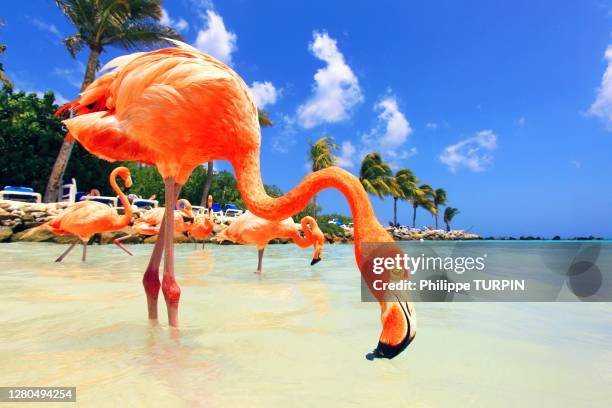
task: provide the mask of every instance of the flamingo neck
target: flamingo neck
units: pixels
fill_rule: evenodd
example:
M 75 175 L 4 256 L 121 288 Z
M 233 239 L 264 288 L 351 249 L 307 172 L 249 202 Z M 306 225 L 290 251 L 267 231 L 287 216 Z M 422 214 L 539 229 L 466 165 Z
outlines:
M 392 238 L 381 226 L 376 217 L 367 194 L 358 179 L 350 173 L 338 167 L 330 167 L 308 174 L 295 188 L 285 195 L 278 198 L 271 198 L 265 191 L 261 177 L 259 161 L 259 150 L 255 149 L 245 154 L 236 157 L 231 161 L 237 176 L 238 187 L 248 209 L 256 215 L 260 217 L 276 221 L 280 221 L 297 213 L 306 207 L 314 195 L 325 189 L 332 188 L 338 189 L 346 198 L 349 204 L 354 222 L 355 248 L 358 266 L 361 257 L 360 242 L 393 242 Z
M 124 209 L 124 216 L 119 217 L 119 221 L 118 225 L 122 227 L 128 225 L 131 220 L 132 214 L 132 208 L 127 198 L 123 192 L 119 187 L 116 181 L 118 169 L 114 169 L 110 176 L 110 184 L 112 188 L 119 197 L 121 203 Z
M 302 248 L 310 247 L 313 243 L 312 233 L 308 228 L 303 218 L 301 222 L 302 229 L 304 236 L 301 235 L 297 227 L 293 226 L 290 232 L 290 237 L 296 245 Z

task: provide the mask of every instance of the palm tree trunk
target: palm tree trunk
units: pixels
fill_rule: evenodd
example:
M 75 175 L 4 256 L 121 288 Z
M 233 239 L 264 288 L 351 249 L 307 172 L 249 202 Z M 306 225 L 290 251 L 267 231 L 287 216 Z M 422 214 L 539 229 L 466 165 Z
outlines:
M 437 231 L 438 227 L 438 207 L 436 206 L 435 223 L 435 228 Z
M 415 228 L 416 228 L 416 217 L 417 205 L 414 205 L 413 203 L 413 218 L 412 227 Z
M 450 232 L 450 226 L 448 222 L 446 222 L 446 231 L 449 232 Z
M 61 147 L 49 177 L 44 196 L 44 202 L 52 202 L 57 201 L 59 189 L 74 145 L 74 140 L 64 140 Z M 81 93 L 94 80 L 96 71 L 99 63 L 99 57 L 102 50 L 101 47 L 91 47 L 91 52 L 89 56 L 87 66 L 83 83 L 82 82 Z
M 397 204 L 398 198 L 395 198 L 394 196 L 394 221 L 393 226 L 396 227 L 397 225 Z
M 207 164 L 207 173 L 203 191 L 200 203 L 201 206 L 206 206 L 207 204 L 208 195 L 210 190 L 211 185 L 213 176 L 214 162 L 210 160 Z

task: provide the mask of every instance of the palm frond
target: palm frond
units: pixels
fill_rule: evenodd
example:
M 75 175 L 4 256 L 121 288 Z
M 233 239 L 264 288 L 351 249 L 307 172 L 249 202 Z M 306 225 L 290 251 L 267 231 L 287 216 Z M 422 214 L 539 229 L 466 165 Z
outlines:
M 111 44 L 129 50 L 140 48 L 150 48 L 154 46 L 169 43 L 166 39 L 168 38 L 181 40 L 183 38 L 173 28 L 152 22 L 134 22 L 130 21 L 125 23 L 118 32 L 112 33 L 102 40 L 102 45 Z
M 77 34 L 67 37 L 63 40 L 64 44 L 72 57 L 76 58 L 78 53 L 86 44 L 81 35 L 80 34 Z
M 273 126 L 273 123 L 271 119 L 266 111 L 258 108 L 258 119 L 260 127 L 269 127 Z

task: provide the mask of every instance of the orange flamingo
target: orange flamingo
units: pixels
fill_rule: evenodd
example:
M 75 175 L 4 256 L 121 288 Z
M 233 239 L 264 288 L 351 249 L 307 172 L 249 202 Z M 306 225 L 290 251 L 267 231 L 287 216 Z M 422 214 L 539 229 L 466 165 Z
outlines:
M 132 210 L 130 205 L 125 195 L 118 186 L 116 180 L 119 175 L 124 181 L 125 188 L 131 187 L 132 183 L 130 172 L 128 168 L 124 167 L 117 167 L 110 173 L 110 185 L 119 197 L 125 211 L 124 215 L 119 215 L 116 210 L 105 204 L 94 201 L 83 201 L 75 204 L 68 208 L 53 219 L 39 227 L 39 228 L 48 230 L 58 235 L 75 235 L 79 237 L 83 245 L 83 250 L 82 261 L 86 261 L 87 244 L 91 236 L 97 233 L 115 231 L 122 229 L 131 222 Z M 60 263 L 74 247 L 77 243 L 72 243 L 63 254 L 55 260 Z M 122 249 L 129 253 L 126 249 L 119 245 Z
M 136 235 L 146 235 L 151 236 L 159 234 L 160 228 L 165 212 L 165 208 L 156 208 L 148 211 L 135 221 L 133 226 L 134 232 L 114 240 L 115 244 L 132 256 L 131 252 L 125 248 L 121 242 Z M 177 201 L 178 211 L 174 211 L 174 231 L 182 233 L 192 228 L 192 221 L 194 218 L 191 205 L 187 199 L 181 199 Z
M 212 232 L 214 227 L 214 223 L 212 219 L 212 204 L 213 200 L 211 195 L 209 195 L 207 201 L 208 215 L 206 216 L 202 215 L 195 217 L 192 227 L 189 230 L 188 235 L 191 237 L 204 240 Z M 203 241 L 203 249 L 205 244 Z M 196 250 L 197 248 L 197 242 L 196 244 Z
M 235 220 L 224 230 L 217 237 L 220 241 L 227 240 L 237 243 L 244 244 L 255 244 L 258 250 L 258 265 L 256 273 L 261 274 L 264 249 L 271 240 L 277 238 L 291 238 L 299 247 L 304 248 L 311 246 L 315 247 L 311 266 L 317 263 L 321 260 L 323 244 L 325 238 L 314 218 L 307 216 L 301 219 L 301 226 L 305 236 L 301 235 L 297 226 L 291 217 L 281 221 L 272 221 L 261 218 L 249 212 L 246 212 Z
M 324 189 L 336 188 L 348 199 L 354 220 L 355 252 L 357 264 L 370 290 L 375 293 L 372 283 L 376 277 L 366 263 L 373 253 L 362 249 L 362 243 L 393 243 L 392 239 L 377 220 L 366 193 L 356 177 L 338 167 L 331 167 L 307 175 L 295 189 L 280 198 L 269 197 L 264 190 L 260 172 L 260 132 L 254 100 L 245 82 L 228 66 L 186 44 L 175 42 L 178 47 L 128 55 L 114 59 L 104 69 L 113 69 L 101 76 L 84 90 L 79 98 L 63 106 L 58 112 L 72 111 L 77 115 L 64 121 L 69 130 L 69 134 L 93 154 L 109 161 L 126 160 L 155 165 L 164 179 L 166 202 L 173 202 L 194 168 L 210 160 L 229 160 L 235 171 L 239 188 L 247 208 L 256 215 L 274 221 L 286 219 L 306 207 L 313 195 Z M 161 286 L 166 301 L 170 326 L 177 326 L 180 291 L 174 275 L 172 228 L 166 228 L 164 221 L 160 229 L 160 235 L 143 279 L 151 319 L 157 319 L 157 298 L 159 291 L 159 266 L 164 252 L 164 271 Z M 416 335 L 416 320 L 413 305 L 398 299 L 391 300 L 377 295 L 381 311 L 382 330 L 374 356 L 392 358 L 404 350 Z M 172 218 L 172 210 L 168 205 L 164 220 Z M 388 279 L 390 274 L 386 273 L 381 278 Z

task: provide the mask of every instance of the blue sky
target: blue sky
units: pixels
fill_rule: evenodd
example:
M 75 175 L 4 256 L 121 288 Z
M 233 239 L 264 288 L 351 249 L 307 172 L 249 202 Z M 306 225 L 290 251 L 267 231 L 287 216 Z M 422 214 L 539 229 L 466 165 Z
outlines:
M 272 1 L 229 0 L 221 2 L 178 0 L 164 2 L 165 21 L 180 30 L 187 41 L 231 64 L 251 87 L 276 124 L 262 132 L 262 164 L 264 181 L 288 191 L 306 174 L 307 142 L 326 135 L 334 137 L 341 148 L 342 165 L 356 173 L 363 154 L 378 150 L 395 168 L 408 167 L 425 183 L 448 190 L 449 204 L 461 210 L 453 226 L 486 235 L 591 235 L 612 237 L 612 131 L 612 47 L 612 4 L 599 1 L 426 2 Z M 61 45 L 61 38 L 75 32 L 51 1 L 5 1 L 0 15 L 8 24 L 0 30 L 0 41 L 9 47 L 2 64 L 18 88 L 29 91 L 55 90 L 62 101 L 76 97 L 88 53 L 83 51 L 75 62 Z M 349 212 L 339 192 L 324 192 L 319 198 L 325 212 Z M 380 220 L 385 225 L 392 217 L 392 201 L 371 198 Z M 408 224 L 413 211 L 407 203 L 399 203 L 399 221 Z M 102 57 L 102 63 L 125 52 L 110 47 Z M 418 225 L 432 224 L 431 216 L 420 211 L 417 220 Z

